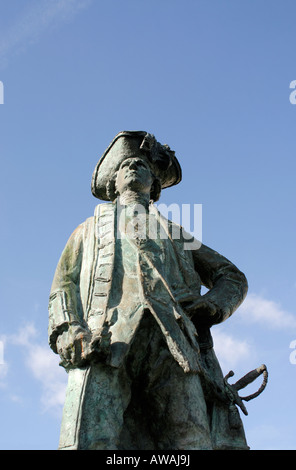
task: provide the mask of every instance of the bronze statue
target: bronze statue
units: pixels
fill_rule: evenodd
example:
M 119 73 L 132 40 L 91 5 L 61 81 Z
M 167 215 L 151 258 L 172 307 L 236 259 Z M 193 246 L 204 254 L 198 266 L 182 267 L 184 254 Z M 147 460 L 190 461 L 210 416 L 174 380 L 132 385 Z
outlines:
M 94 215 L 79 226 L 71 236 L 59 260 L 51 290 L 49 308 L 49 340 L 51 348 L 61 356 L 61 364 L 68 371 L 68 384 L 61 428 L 60 449 L 156 450 L 197 449 L 248 449 L 242 423 L 236 405 L 241 405 L 224 378 L 215 354 L 210 330 L 211 326 L 227 319 L 240 305 L 247 293 L 247 279 L 227 258 L 193 239 L 192 248 L 188 248 L 188 236 L 180 226 L 165 219 L 154 206 L 162 189 L 180 183 L 181 169 L 173 150 L 157 142 L 153 135 L 140 131 L 123 131 L 115 137 L 96 166 L 92 181 L 92 192 L 95 197 L 109 202 L 97 205 Z M 208 288 L 207 294 L 201 295 L 201 284 Z

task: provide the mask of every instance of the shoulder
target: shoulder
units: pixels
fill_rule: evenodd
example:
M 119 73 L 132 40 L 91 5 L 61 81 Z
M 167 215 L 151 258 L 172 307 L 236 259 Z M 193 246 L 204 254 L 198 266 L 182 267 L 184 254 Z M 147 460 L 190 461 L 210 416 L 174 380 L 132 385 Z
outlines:
M 94 215 L 87 218 L 84 222 L 80 223 L 72 233 L 68 241 L 74 241 L 83 238 L 88 237 L 93 231 L 96 223 L 98 219 L 99 219 L 108 213 L 114 213 L 114 204 L 110 203 L 103 203 L 96 206 L 94 211 Z

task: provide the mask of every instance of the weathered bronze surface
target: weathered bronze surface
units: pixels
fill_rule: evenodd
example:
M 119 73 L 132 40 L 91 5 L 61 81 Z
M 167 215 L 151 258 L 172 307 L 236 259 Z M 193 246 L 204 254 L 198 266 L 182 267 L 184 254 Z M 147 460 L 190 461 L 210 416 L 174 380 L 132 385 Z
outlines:
M 248 449 L 242 423 L 237 406 L 242 406 L 237 391 L 233 389 L 224 378 L 215 354 L 210 330 L 211 326 L 227 319 L 240 305 L 247 293 L 247 281 L 243 273 L 222 255 L 193 239 L 188 246 L 188 235 L 176 224 L 163 218 L 153 203 L 158 200 L 162 189 L 180 183 L 181 169 L 173 151 L 169 147 L 159 144 L 153 136 L 144 132 L 131 131 L 118 133 L 95 168 L 92 181 L 92 192 L 94 196 L 109 202 L 97 205 L 94 215 L 79 226 L 71 236 L 59 260 L 52 286 L 49 305 L 49 340 L 51 348 L 61 356 L 61 365 L 68 371 L 68 384 L 61 428 L 59 449 L 158 450 L 195 449 Z M 208 287 L 207 294 L 201 295 L 201 285 Z

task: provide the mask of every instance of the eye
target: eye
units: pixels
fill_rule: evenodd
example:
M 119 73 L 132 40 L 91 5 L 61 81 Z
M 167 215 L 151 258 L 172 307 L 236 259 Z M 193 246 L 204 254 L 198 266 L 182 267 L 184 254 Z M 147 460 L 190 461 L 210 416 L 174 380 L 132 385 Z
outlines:
M 146 164 L 141 160 L 139 160 L 138 162 L 137 160 L 137 165 L 147 169 L 148 168 Z
M 129 163 L 130 162 L 126 161 L 121 164 L 121 168 L 123 168 L 129 165 Z

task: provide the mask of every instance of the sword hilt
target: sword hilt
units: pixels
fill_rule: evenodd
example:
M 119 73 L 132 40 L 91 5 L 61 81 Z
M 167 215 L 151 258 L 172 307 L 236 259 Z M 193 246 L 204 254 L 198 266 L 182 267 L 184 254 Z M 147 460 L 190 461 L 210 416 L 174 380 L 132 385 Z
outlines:
M 262 374 L 263 374 L 263 380 L 261 385 L 258 390 L 254 393 L 250 395 L 243 397 L 240 398 L 245 401 L 249 401 L 255 398 L 261 394 L 265 388 L 267 384 L 268 378 L 268 373 L 267 368 L 265 364 L 262 364 L 262 365 L 253 371 L 252 371 L 240 380 L 235 384 L 235 386 L 239 383 L 244 379 L 246 380 L 246 384 L 241 387 L 236 389 L 238 390 L 242 388 L 252 382 L 258 377 Z M 249 374 L 252 374 L 249 381 L 247 381 L 248 377 Z
M 262 364 L 261 366 L 251 371 L 241 378 L 236 383 L 232 385 L 228 383 L 228 379 L 234 375 L 234 371 L 230 371 L 224 378 L 225 383 L 227 388 L 231 393 L 234 401 L 241 409 L 246 415 L 248 414 L 246 409 L 241 400 L 249 401 L 255 398 L 261 394 L 265 388 L 267 383 L 268 378 L 268 374 L 266 365 Z M 254 393 L 250 395 L 243 397 L 239 396 L 238 391 L 245 387 L 251 383 L 257 378 L 261 375 L 263 373 L 263 381 L 259 389 Z

